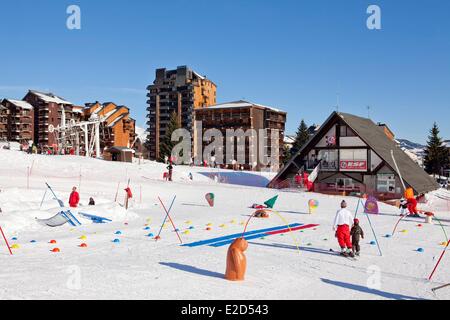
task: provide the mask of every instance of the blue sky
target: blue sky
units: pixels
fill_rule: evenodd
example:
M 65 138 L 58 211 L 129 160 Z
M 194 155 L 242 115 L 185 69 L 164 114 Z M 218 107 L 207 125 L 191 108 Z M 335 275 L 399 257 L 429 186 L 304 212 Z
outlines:
M 433 122 L 438 121 L 443 138 L 450 139 L 450 4 L 447 0 L 382 1 L 345 0 L 173 0 L 169 1 L 75 0 L 17 0 L 0 2 L 0 37 L 2 45 L 0 51 L 0 97 L 22 98 L 28 88 L 48 90 L 78 104 L 95 101 L 112 101 L 129 106 L 139 125 L 146 126 L 146 86 L 154 80 L 155 69 L 159 67 L 174 68 L 179 65 L 187 65 L 212 79 L 218 86 L 218 102 L 243 99 L 280 108 L 288 112 L 287 133 L 294 133 L 301 117 L 309 123 L 321 123 L 335 108 L 338 92 L 341 111 L 367 116 L 367 105 L 371 106 L 371 119 L 389 124 L 397 136 L 424 143 Z M 382 12 L 382 30 L 373 31 L 366 29 L 366 9 L 371 4 L 380 5 Z M 81 7 L 81 30 L 67 30 L 66 25 L 66 9 L 71 3 Z

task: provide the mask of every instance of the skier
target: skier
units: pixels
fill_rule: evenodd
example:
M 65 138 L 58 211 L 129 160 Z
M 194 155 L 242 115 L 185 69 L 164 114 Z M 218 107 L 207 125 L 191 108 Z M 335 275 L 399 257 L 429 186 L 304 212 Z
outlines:
M 95 202 L 93 198 L 91 197 L 90 196 L 89 203 L 88 205 L 91 206 L 95 206 Z
M 352 245 L 353 253 L 357 256 L 361 255 L 360 254 L 360 239 L 364 239 L 364 233 L 362 229 L 359 224 L 359 219 L 355 218 L 353 226 L 350 232 L 350 234 L 352 238 Z
M 401 214 L 399 215 L 403 216 L 405 211 L 408 209 L 408 203 L 406 199 L 404 198 L 403 197 L 400 201 L 400 205 L 399 207 L 401 211 Z
M 405 192 L 405 197 L 407 200 L 407 205 L 409 213 L 409 216 L 416 217 L 420 217 L 417 208 L 418 201 L 416 199 L 414 195 L 414 192 L 412 188 L 408 188 Z
M 341 203 L 341 208 L 336 214 L 333 226 L 333 230 L 336 231 L 335 235 L 341 248 L 341 255 L 346 256 L 354 257 L 352 249 L 352 243 L 350 237 L 350 227 L 353 222 L 353 216 L 351 212 L 347 209 L 347 204 L 344 199 Z
M 168 181 L 172 181 L 172 177 L 173 167 L 172 162 L 169 162 L 169 165 L 167 166 L 168 172 Z
M 70 207 L 75 208 L 77 207 L 80 199 L 79 194 L 76 190 L 78 189 L 75 187 L 73 187 L 69 199 L 69 203 Z

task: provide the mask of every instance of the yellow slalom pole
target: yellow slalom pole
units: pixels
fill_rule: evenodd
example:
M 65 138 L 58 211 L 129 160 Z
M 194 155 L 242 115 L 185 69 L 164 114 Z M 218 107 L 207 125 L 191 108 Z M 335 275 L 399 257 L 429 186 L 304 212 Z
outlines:
M 269 210 L 267 210 L 273 212 L 278 215 L 278 216 L 287 226 L 290 231 L 292 237 L 299 253 L 300 255 L 300 250 L 297 239 L 294 236 L 291 228 L 289 222 L 284 219 L 279 212 L 273 209 Z

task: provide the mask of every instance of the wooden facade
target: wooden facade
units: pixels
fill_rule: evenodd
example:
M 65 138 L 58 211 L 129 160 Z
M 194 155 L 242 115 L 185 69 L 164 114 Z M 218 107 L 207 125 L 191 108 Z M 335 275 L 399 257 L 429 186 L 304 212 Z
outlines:
M 101 125 L 100 142 L 101 140 L 101 149 L 113 147 L 120 147 L 129 148 L 133 143 L 136 137 L 135 128 L 135 120 L 130 117 L 130 111 L 128 107 L 124 106 L 119 106 L 111 102 L 102 103 L 97 102 L 93 103 L 87 103 L 84 112 L 84 120 L 88 121 L 93 116 L 97 116 L 104 119 Z
M 4 99 L 3 104 L 7 110 L 6 135 L 7 140 L 17 142 L 28 145 L 29 142 L 34 140 L 34 117 L 33 106 L 28 103 L 24 101 L 15 100 L 9 99 Z
M 7 128 L 8 114 L 8 110 L 1 102 L 0 104 L 0 141 L 6 141 L 7 139 Z
M 67 124 L 73 117 L 72 109 L 73 104 L 51 93 L 44 93 L 33 90 L 30 90 L 23 99 L 25 101 L 33 106 L 34 114 L 34 142 L 38 147 L 41 150 L 48 148 L 53 148 L 55 152 L 58 148 L 57 136 L 49 131 L 49 126 L 51 125 L 55 127 L 61 125 L 62 117 L 62 110 L 64 109 L 66 121 Z
M 219 129 L 225 139 L 228 130 L 236 130 L 241 129 L 245 132 L 251 129 L 256 130 L 259 140 L 259 129 L 266 129 L 267 137 L 265 154 L 269 157 L 273 154 L 274 150 L 270 143 L 270 137 L 273 129 L 278 130 L 278 146 L 279 164 L 282 160 L 284 144 L 284 136 L 286 117 L 285 112 L 268 107 L 245 101 L 235 101 L 195 110 L 195 119 L 196 123 L 201 122 L 203 135 L 207 129 Z M 253 155 L 251 153 L 256 150 L 251 150 L 248 138 L 245 144 L 245 163 L 241 165 L 246 169 L 252 169 L 253 164 L 249 162 Z M 258 164 L 254 169 L 259 170 L 265 167 L 258 158 L 260 151 L 260 147 L 257 143 L 257 154 L 252 157 L 257 160 Z M 199 148 L 196 142 L 204 140 L 196 137 L 198 130 L 194 130 L 194 154 L 196 154 Z M 228 153 L 233 155 L 233 159 L 224 159 L 224 163 L 229 163 L 230 161 L 238 159 L 237 148 Z M 225 156 L 227 154 L 226 142 L 222 151 Z M 202 141 L 202 150 L 206 147 L 207 143 Z M 278 167 L 272 167 L 272 170 L 278 170 Z

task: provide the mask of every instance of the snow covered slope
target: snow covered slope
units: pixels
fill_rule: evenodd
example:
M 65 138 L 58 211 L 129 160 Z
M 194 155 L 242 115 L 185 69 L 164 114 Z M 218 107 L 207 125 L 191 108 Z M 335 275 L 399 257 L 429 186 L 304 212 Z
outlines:
M 232 176 L 234 172 L 207 168 L 174 167 L 174 182 L 164 182 L 161 175 L 166 166 L 154 162 L 134 163 L 116 163 L 79 157 L 28 155 L 17 151 L 0 150 L 0 222 L 11 245 L 17 245 L 11 257 L 4 243 L 0 240 L 0 299 L 372 299 L 449 299 L 450 293 L 447 288 L 433 294 L 430 289 L 448 282 L 450 257 L 445 257 L 432 282 L 426 280 L 443 249 L 444 233 L 439 224 L 427 225 L 421 219 L 407 218 L 402 221 L 394 237 L 387 238 L 398 219 L 399 209 L 380 203 L 382 214 L 370 217 L 383 253 L 380 257 L 376 246 L 369 244 L 375 239 L 367 219 L 360 211 L 358 215 L 367 238 L 362 241 L 362 257 L 356 262 L 334 255 L 329 249 L 339 250 L 332 229 L 334 215 L 343 197 L 306 193 L 286 192 L 242 185 L 243 176 L 251 185 L 263 178 L 270 179 L 273 173 L 238 173 L 237 184 L 218 183 L 211 179 L 215 175 Z M 270 219 L 251 219 L 249 231 L 286 225 L 286 223 L 315 224 L 320 226 L 290 233 L 276 234 L 250 240 L 247 252 L 248 267 L 245 282 L 233 283 L 224 280 L 227 246 L 182 246 L 169 221 L 163 228 L 160 241 L 154 241 L 166 215 L 157 197 L 168 207 L 174 195 L 176 200 L 170 214 L 183 242 L 188 243 L 241 233 L 253 210 L 248 207 L 255 203 L 261 203 L 277 194 L 279 198 Z M 43 227 L 34 218 L 48 218 L 59 212 L 58 204 L 49 194 L 39 208 L 46 189 L 44 182 L 48 182 L 66 205 L 72 185 L 80 188 L 82 206 L 72 212 L 82 221 L 82 226 L 76 228 L 66 225 L 57 228 Z M 429 205 L 441 220 L 447 233 L 450 225 L 450 193 L 441 190 L 429 196 Z M 112 219 L 111 223 L 96 225 L 76 213 L 83 212 Z M 128 178 L 134 195 L 128 211 L 122 207 Z M 315 199 L 320 203 L 314 214 L 308 214 L 309 199 Z M 209 192 L 215 193 L 215 207 L 209 207 L 204 197 Z M 356 211 L 358 199 L 346 197 L 350 209 Z M 96 200 L 96 206 L 87 206 L 90 196 Z M 32 173 L 27 187 L 27 167 Z M 50 252 L 55 247 L 60 249 L 59 253 Z M 79 247 L 84 242 L 88 247 Z

